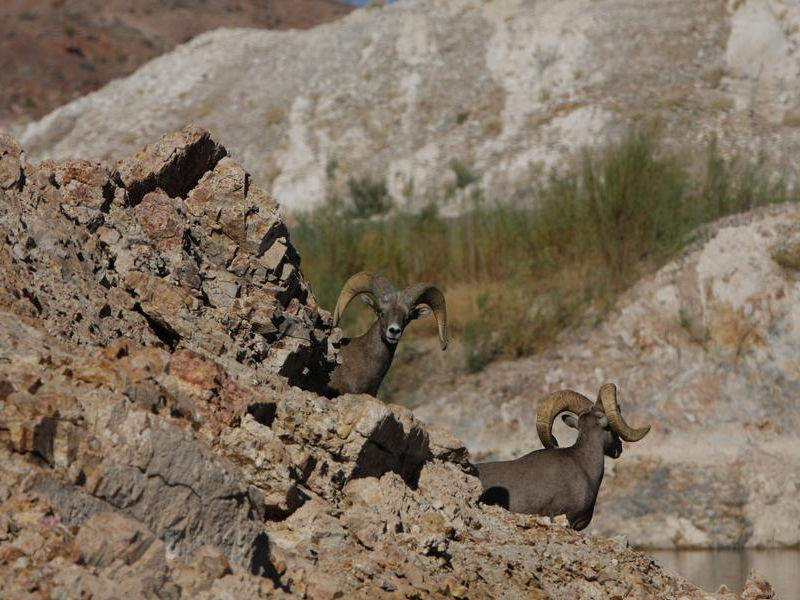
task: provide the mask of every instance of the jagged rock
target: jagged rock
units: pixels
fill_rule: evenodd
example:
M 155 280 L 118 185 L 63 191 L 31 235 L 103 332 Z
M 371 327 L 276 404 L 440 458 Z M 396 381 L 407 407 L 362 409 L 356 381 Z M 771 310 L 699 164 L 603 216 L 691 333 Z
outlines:
M 154 536 L 138 521 L 114 512 L 102 512 L 94 515 L 85 521 L 74 540 L 81 550 L 81 559 L 84 564 L 102 568 L 106 567 L 118 560 L 128 565 L 137 562 L 155 541 Z
M 592 577 L 568 584 L 579 560 L 612 570 L 606 541 L 592 540 L 550 522 L 475 505 L 480 486 L 457 443 L 431 444 L 432 437 L 407 409 L 385 405 L 368 396 L 345 396 L 334 401 L 295 389 L 256 389 L 233 379 L 217 362 L 185 348 L 171 353 L 122 339 L 100 352 L 48 336 L 8 313 L 0 313 L 0 338 L 12 342 L 0 365 L 0 377 L 10 391 L 0 406 L 0 462 L 4 465 L 0 482 L 0 594 L 34 590 L 46 597 L 62 597 L 78 589 L 92 598 L 123 594 L 195 597 L 235 592 L 259 596 L 288 593 L 315 598 L 368 592 L 369 596 L 486 594 L 501 589 L 511 593 L 571 598 L 577 591 L 609 596 L 620 584 L 650 595 L 668 590 L 699 598 L 704 596 L 632 550 L 614 550 L 616 569 L 603 583 Z M 22 444 L 12 433 L 20 426 L 30 431 Z
M 18 184 L 21 174 L 21 156 L 22 152 L 20 146 L 12 137 L 5 134 L 0 134 L 0 188 L 9 189 Z
M 120 161 L 118 166 L 121 182 L 128 192 L 130 202 L 134 205 L 138 204 L 144 194 L 155 189 L 162 189 L 171 197 L 182 197 L 194 188 L 199 179 L 207 172 L 213 169 L 227 153 L 225 149 L 213 140 L 208 133 L 200 129 L 190 127 L 181 131 L 168 134 L 158 142 L 141 150 L 134 156 Z
M 8 240 L 1 253 L 6 301 L 18 314 L 47 324 L 49 331 L 84 344 L 106 345 L 122 335 L 145 345 L 156 344 L 168 349 L 189 348 L 218 357 L 230 369 L 246 363 L 255 377 L 263 380 L 280 371 L 292 382 L 311 386 L 305 366 L 313 363 L 321 373 L 335 365 L 335 350 L 327 344 L 323 328 L 328 329 L 325 313 L 320 313 L 299 271 L 299 258 L 288 244 L 288 233 L 270 196 L 251 184 L 248 176 L 205 131 L 190 127 L 169 135 L 114 166 L 80 160 L 63 163 L 27 164 L 17 143 L 5 136 L 0 141 L 0 185 L 6 189 L 0 211 L 0 227 Z M 9 189 L 23 182 L 20 190 Z
M 771 584 L 759 573 L 753 569 L 750 572 L 741 596 L 741 600 L 768 600 L 775 597 Z

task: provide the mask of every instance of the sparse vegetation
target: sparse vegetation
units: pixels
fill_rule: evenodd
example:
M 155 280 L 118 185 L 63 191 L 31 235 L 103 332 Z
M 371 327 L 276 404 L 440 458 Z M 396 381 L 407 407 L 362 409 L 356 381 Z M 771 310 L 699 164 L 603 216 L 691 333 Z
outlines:
M 128 131 L 123 133 L 121 137 L 121 141 L 123 145 L 131 146 L 135 144 L 137 140 L 136 134 L 132 131 Z
M 772 252 L 772 257 L 775 262 L 784 269 L 788 271 L 796 271 L 800 272 L 800 240 L 795 240 L 791 242 L 780 242 Z
M 684 87 L 676 86 L 665 91 L 660 98 L 660 105 L 664 108 L 672 109 L 681 107 L 685 105 L 689 97 L 689 92 Z
M 452 337 L 463 336 L 468 369 L 477 371 L 497 356 L 521 356 L 546 348 L 566 328 L 597 322 L 619 294 L 646 273 L 655 269 L 691 240 L 690 233 L 699 226 L 726 215 L 789 199 L 784 184 L 769 175 L 763 158 L 751 163 L 722 158 L 714 141 L 709 144 L 705 164 L 699 173 L 677 157 L 663 152 L 652 133 L 635 133 L 597 152 L 585 152 L 577 169 L 535 180 L 513 204 L 477 202 L 473 210 L 456 218 L 442 218 L 434 206 L 415 214 L 400 212 L 380 222 L 356 219 L 345 210 L 329 205 L 302 217 L 292 233 L 303 259 L 303 268 L 323 306 L 332 307 L 342 282 L 351 274 L 363 269 L 381 271 L 397 282 L 432 281 L 446 288 Z M 369 207 L 385 206 L 385 185 L 352 185 L 353 198 L 361 197 L 361 217 L 378 212 Z
M 404 198 L 408 201 L 413 198 L 414 190 L 414 182 L 413 177 L 410 177 L 404 181 L 402 188 L 402 194 Z
M 708 328 L 685 306 L 679 307 L 679 321 L 680 325 L 687 333 L 692 342 L 706 348 L 710 339 L 710 333 Z
M 534 60 L 536 61 L 540 74 L 547 70 L 547 68 L 557 62 L 560 57 L 557 47 L 552 46 L 550 47 L 537 46 L 533 53 Z
M 494 338 L 489 320 L 481 312 L 475 319 L 468 322 L 463 329 L 464 351 L 467 371 L 471 373 L 481 371 L 500 351 Z M 484 292 L 477 296 L 476 302 L 477 308 L 481 311 L 485 310 L 488 299 L 488 293 Z
M 375 180 L 369 177 L 351 178 L 348 181 L 348 187 L 352 203 L 351 216 L 358 218 L 366 218 L 375 215 L 384 214 L 390 209 L 392 204 L 387 188 L 385 180 Z
M 269 127 L 282 123 L 286 115 L 284 108 L 278 105 L 270 105 L 267 109 L 264 114 L 264 118 L 265 124 Z
M 449 164 L 456 178 L 455 184 L 458 189 L 462 189 L 479 180 L 479 176 L 474 171 L 471 166 L 458 160 L 454 160 Z
M 720 92 L 712 95 L 708 104 L 709 108 L 712 110 L 720 112 L 729 111 L 735 108 L 734 100 L 729 96 Z
M 335 179 L 336 170 L 338 169 L 338 159 L 334 156 L 330 156 L 326 162 L 326 178 L 330 181 Z
M 785 112 L 782 122 L 785 125 L 791 127 L 800 127 L 800 106 L 795 106 Z
M 701 79 L 712 88 L 717 88 L 725 74 L 725 68 L 721 65 L 713 65 L 706 68 L 701 74 Z
M 497 137 L 502 133 L 503 127 L 501 119 L 498 117 L 493 117 L 486 122 L 483 129 L 486 136 L 489 137 Z

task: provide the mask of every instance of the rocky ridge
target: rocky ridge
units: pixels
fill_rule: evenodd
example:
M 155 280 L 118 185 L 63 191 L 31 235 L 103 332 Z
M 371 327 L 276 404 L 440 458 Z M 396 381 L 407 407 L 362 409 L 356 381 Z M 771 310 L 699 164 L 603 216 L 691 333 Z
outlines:
M 332 24 L 302 32 L 224 29 L 207 33 L 141 67 L 135 74 L 60 108 L 18 132 L 34 158 L 105 157 L 132 150 L 162 134 L 194 121 L 215 132 L 262 184 L 279 197 L 289 211 L 305 209 L 323 201 L 330 186 L 346 198 L 350 176 L 385 180 L 396 205 L 415 207 L 435 201 L 443 211 L 456 212 L 468 207 L 478 189 L 491 201 L 523 196 L 540 170 L 566 164 L 582 146 L 596 146 L 632 126 L 659 126 L 666 142 L 685 152 L 695 148 L 701 161 L 709 138 L 716 137 L 724 155 L 754 158 L 762 149 L 786 173 L 796 173 L 800 146 L 800 32 L 800 6 L 787 0 L 632 2 L 625 0 L 564 0 L 557 3 L 531 0 L 403 0 L 380 9 L 358 10 Z
M 444 430 L 423 425 L 409 410 L 362 396 L 345 396 L 333 401 L 289 385 L 277 373 L 326 323 L 297 267 L 297 261 L 275 215 L 274 204 L 206 132 L 190 129 L 169 136 L 116 166 L 82 161 L 32 164 L 12 139 L 4 137 L 0 160 L 0 228 L 4 236 L 0 267 L 3 283 L 0 316 L 0 596 L 25 598 L 112 597 L 206 598 L 265 597 L 497 597 L 564 598 L 587 597 L 734 598 L 733 593 L 705 593 L 628 547 L 624 539 L 589 538 L 543 518 L 517 515 L 475 503 L 479 488 L 464 446 Z M 770 585 L 754 574 L 741 598 L 772 598 Z M 263 258 L 285 238 L 284 267 Z M 266 357 L 247 341 L 252 332 L 266 339 Z M 247 318 L 264 305 L 270 317 Z M 237 314 L 247 298 L 258 307 Z M 226 311 L 237 320 L 238 328 L 220 318 Z M 267 327 L 291 319 L 292 328 Z
M 252 184 L 249 175 L 203 130 L 191 127 L 167 136 L 114 166 L 80 160 L 27 166 L 21 148 L 8 136 L 0 137 L 4 190 L 16 191 L 0 212 L 0 221 L 6 232 L 6 243 L 0 252 L 3 304 L 36 323 L 46 323 L 50 333 L 84 344 L 105 346 L 121 335 L 144 345 L 191 348 L 217 357 L 230 370 L 246 364 L 258 382 L 277 372 L 300 384 L 312 364 L 323 372 L 335 363 L 335 350 L 328 345 L 329 315 L 320 311 L 299 271 L 299 257 L 288 242 L 288 231 L 278 215 L 278 206 L 271 196 Z

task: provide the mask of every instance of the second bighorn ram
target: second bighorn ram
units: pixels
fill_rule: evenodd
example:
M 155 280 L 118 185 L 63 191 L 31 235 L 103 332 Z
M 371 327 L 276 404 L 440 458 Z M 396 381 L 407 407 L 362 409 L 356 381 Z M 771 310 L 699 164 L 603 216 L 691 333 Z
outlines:
M 617 400 L 617 390 L 614 384 L 608 383 L 601 386 L 597 400 L 594 404 L 586 397 L 569 389 L 552 393 L 540 402 L 537 413 L 537 432 L 545 448 L 530 453 L 515 460 L 476 464 L 484 492 L 479 500 L 489 504 L 498 504 L 514 512 L 552 516 L 565 514 L 572 528 L 579 530 L 585 528 L 591 521 L 597 495 L 604 473 L 604 456 L 618 458 L 622 452 L 621 438 L 627 442 L 640 441 L 648 432 L 651 427 L 633 428 L 623 420 Z M 551 433 L 554 420 L 561 412 L 571 412 L 562 418 L 566 424 L 578 430 L 578 438 L 572 447 L 560 448 Z
M 437 287 L 428 283 L 419 283 L 399 292 L 385 276 L 368 272 L 359 272 L 346 282 L 338 298 L 333 317 L 333 327 L 337 326 L 343 313 L 351 301 L 358 295 L 375 312 L 377 319 L 366 333 L 360 337 L 346 338 L 342 341 L 340 353 L 342 362 L 331 373 L 329 386 L 332 396 L 347 393 L 366 393 L 375 395 L 393 359 L 396 348 L 405 328 L 411 321 L 432 313 L 437 320 L 438 332 L 442 350 L 447 348 L 446 323 L 446 308 L 444 295 Z

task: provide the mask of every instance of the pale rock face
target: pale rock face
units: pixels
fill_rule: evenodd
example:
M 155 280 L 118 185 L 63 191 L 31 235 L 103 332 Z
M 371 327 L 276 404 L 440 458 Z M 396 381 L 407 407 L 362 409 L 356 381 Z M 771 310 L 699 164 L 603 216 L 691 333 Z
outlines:
M 797 171 L 800 153 L 798 52 L 800 9 L 796 2 L 762 1 L 715 3 L 689 1 L 631 3 L 624 0 L 564 0 L 556 3 L 539 0 L 404 0 L 379 9 L 359 10 L 336 22 L 307 31 L 217 30 L 200 36 L 145 65 L 130 76 L 63 107 L 17 131 L 31 157 L 64 159 L 75 155 L 97 159 L 129 152 L 169 130 L 194 122 L 213 131 L 253 175 L 256 183 L 279 196 L 285 211 L 305 210 L 323 202 L 329 185 L 346 194 L 347 177 L 367 175 L 385 181 L 396 205 L 413 209 L 435 200 L 445 214 L 458 213 L 470 205 L 464 199 L 481 189 L 490 200 L 506 200 L 543 170 L 567 166 L 583 146 L 595 147 L 615 138 L 631 124 L 661 122 L 667 144 L 704 153 L 706 141 L 714 134 L 724 154 L 754 155 L 763 149 L 790 174 Z M 452 193 L 452 161 L 468 166 L 479 178 L 466 189 Z
M 796 82 L 799 75 L 800 39 L 797 28 L 800 23 L 800 15 L 794 2 L 764 1 L 734 3 L 731 19 L 731 31 L 725 54 L 725 59 L 732 87 L 739 90 L 736 99 L 738 109 L 751 108 L 756 102 L 775 112 L 764 111 L 765 116 L 771 123 L 780 123 L 786 109 L 796 106 Z

